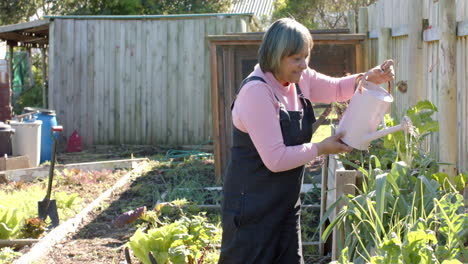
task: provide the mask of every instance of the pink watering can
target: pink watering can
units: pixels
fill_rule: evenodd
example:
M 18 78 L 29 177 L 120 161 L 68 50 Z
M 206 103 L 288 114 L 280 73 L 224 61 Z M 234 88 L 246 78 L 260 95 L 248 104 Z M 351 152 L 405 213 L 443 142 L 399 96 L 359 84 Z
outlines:
M 387 112 L 391 103 L 393 102 L 393 98 L 391 94 L 383 88 L 371 82 L 367 81 L 363 79 L 360 88 L 356 90 L 340 122 L 336 132 L 338 133 L 343 131 L 347 132 L 341 140 L 349 146 L 361 150 L 367 150 L 372 141 L 397 131 L 403 130 L 408 131 L 412 125 L 411 121 L 407 116 L 403 117 L 401 124 L 391 127 L 376 131 L 380 123 L 385 127 L 384 116 Z

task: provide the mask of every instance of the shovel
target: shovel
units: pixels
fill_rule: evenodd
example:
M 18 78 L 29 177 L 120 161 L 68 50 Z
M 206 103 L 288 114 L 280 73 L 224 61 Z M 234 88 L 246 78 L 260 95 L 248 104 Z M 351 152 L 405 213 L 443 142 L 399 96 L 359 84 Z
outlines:
M 48 182 L 47 193 L 45 197 L 42 201 L 38 201 L 38 210 L 39 218 L 45 222 L 48 215 L 52 222 L 51 226 L 54 227 L 58 226 L 59 222 L 59 217 L 58 215 L 56 201 L 50 199 L 53 180 L 54 168 L 55 163 L 56 147 L 57 143 L 53 133 L 63 131 L 63 126 L 52 126 L 51 134 L 53 141 L 53 145 L 51 161 L 49 173 L 49 178 Z

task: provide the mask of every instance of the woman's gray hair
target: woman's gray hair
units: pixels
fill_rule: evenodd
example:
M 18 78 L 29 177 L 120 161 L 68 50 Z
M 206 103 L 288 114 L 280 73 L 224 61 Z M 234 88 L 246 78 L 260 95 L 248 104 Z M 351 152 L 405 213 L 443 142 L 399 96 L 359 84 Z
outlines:
M 268 72 L 277 73 L 279 69 L 281 59 L 286 56 L 290 56 L 296 54 L 298 54 L 303 51 L 305 47 L 311 50 L 313 46 L 313 42 L 312 37 L 309 31 L 305 26 L 293 19 L 289 18 L 281 18 L 272 24 L 264 35 L 258 54 L 258 59 L 260 67 L 263 72 Z

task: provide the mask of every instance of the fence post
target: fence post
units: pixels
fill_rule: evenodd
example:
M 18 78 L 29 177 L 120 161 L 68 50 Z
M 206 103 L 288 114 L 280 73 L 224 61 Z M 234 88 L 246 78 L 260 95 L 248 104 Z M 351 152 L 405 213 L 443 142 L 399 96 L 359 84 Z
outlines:
M 350 34 L 354 34 L 356 33 L 356 29 L 355 14 L 354 10 L 349 10 L 347 14 L 347 20 L 349 32 Z
M 456 71 L 456 30 L 457 26 L 455 12 L 455 0 L 439 0 L 439 30 L 440 34 L 439 47 L 439 57 L 440 61 L 439 68 L 439 121 L 444 123 L 440 125 L 439 132 L 439 161 L 444 162 L 452 163 L 455 165 L 443 165 L 439 167 L 441 171 L 447 173 L 452 179 L 457 173 L 458 152 L 457 117 L 457 94 Z
M 408 43 L 409 65 L 408 83 L 410 98 L 410 104 L 415 103 L 421 100 L 426 97 L 423 93 L 422 85 L 422 81 L 423 77 L 422 72 L 423 67 L 422 62 L 422 29 L 423 25 L 422 22 L 423 18 L 422 14 L 423 4 L 421 0 L 412 0 L 408 2 L 409 6 L 409 9 L 411 13 L 408 24 L 409 28 Z
M 358 33 L 365 34 L 366 34 L 366 39 L 363 41 L 362 46 L 362 53 L 361 53 L 363 57 L 362 60 L 362 66 L 364 70 L 366 70 L 370 68 L 369 62 L 368 47 L 368 8 L 366 7 L 361 7 L 360 9 L 359 7 L 358 20 Z
M 383 63 L 384 60 L 389 59 L 390 53 L 390 44 L 391 32 L 391 28 L 381 28 L 378 32 L 378 63 Z

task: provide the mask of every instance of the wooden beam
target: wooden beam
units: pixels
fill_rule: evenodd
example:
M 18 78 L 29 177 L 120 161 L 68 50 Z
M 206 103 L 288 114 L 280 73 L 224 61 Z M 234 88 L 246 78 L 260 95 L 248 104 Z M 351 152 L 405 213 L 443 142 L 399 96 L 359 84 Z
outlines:
M 437 27 L 432 27 L 423 31 L 423 40 L 426 42 L 438 41 L 440 38 L 439 28 Z
M 47 95 L 46 97 L 47 91 L 47 77 L 46 60 L 47 62 L 46 55 L 46 49 L 44 48 L 41 49 L 42 57 L 42 66 L 41 64 L 42 76 L 43 80 L 42 87 L 42 107 L 47 108 Z
M 440 28 L 439 53 L 439 95 L 439 116 L 438 120 L 443 120 L 445 124 L 440 126 L 439 131 L 439 161 L 453 164 L 455 165 L 440 165 L 440 171 L 448 174 L 453 179 L 457 173 L 458 152 L 457 105 L 456 61 L 456 29 L 455 0 L 439 0 L 439 24 Z
M 368 36 L 369 39 L 377 39 L 379 35 L 379 34 L 378 30 L 371 30 L 373 31 L 369 31 Z
M 380 28 L 379 32 L 378 43 L 378 63 L 382 63 L 385 60 L 390 58 L 390 44 L 391 32 L 391 28 Z
M 356 33 L 356 28 L 355 15 L 354 10 L 349 10 L 347 14 L 347 18 L 349 33 L 354 34 Z
M 44 28 L 42 27 L 49 24 L 51 20 L 47 19 L 43 19 L 45 20 L 38 20 L 24 23 L 8 25 L 4 26 L 0 26 L 0 33 L 5 32 L 19 31 L 24 30 L 28 30 L 37 27 L 40 29 Z
M 468 20 L 466 20 L 464 21 L 458 22 L 457 30 L 457 34 L 459 37 L 468 36 Z
M 392 30 L 392 37 L 397 37 L 404 36 L 408 35 L 410 30 L 410 26 L 406 25 L 404 25 L 397 27 L 393 27 Z M 413 10 L 412 8 L 411 10 Z M 418 11 L 417 13 L 419 13 Z M 413 14 L 412 15 L 413 17 Z M 410 24 L 411 26 L 411 23 Z
M 410 104 L 415 104 L 419 101 L 423 99 L 422 92 L 422 81 L 423 77 L 422 68 L 423 70 L 422 63 L 423 59 L 422 58 L 423 44 L 421 36 L 422 30 L 423 16 L 422 12 L 423 6 L 422 0 L 413 0 L 409 2 L 409 10 L 412 10 L 411 15 L 409 18 L 409 24 L 406 28 L 408 33 L 408 46 L 409 66 L 408 83 L 410 99 Z
M 9 68 L 10 84 L 10 88 L 13 92 L 13 84 L 14 76 L 13 63 L 14 51 L 14 47 L 13 45 L 9 45 Z M 10 98 L 10 104 L 11 102 L 12 104 L 11 100 Z
M 213 122 L 213 140 L 214 148 L 215 170 L 215 177 L 217 182 L 221 182 L 221 165 L 222 167 L 221 160 L 221 152 L 219 124 L 219 118 L 218 93 L 218 81 L 216 44 L 212 42 L 210 45 L 211 79 L 211 96 L 212 100 Z
M 365 34 L 367 34 L 368 30 L 368 11 L 367 7 L 361 7 L 360 9 L 359 7 L 358 20 L 358 33 Z M 370 68 L 369 62 L 368 51 L 367 53 L 368 47 L 368 43 L 367 39 L 363 41 L 362 46 L 362 50 L 361 54 L 362 58 L 362 67 L 364 71 Z

